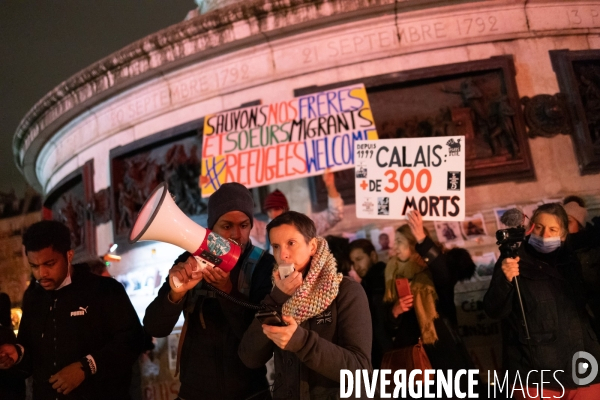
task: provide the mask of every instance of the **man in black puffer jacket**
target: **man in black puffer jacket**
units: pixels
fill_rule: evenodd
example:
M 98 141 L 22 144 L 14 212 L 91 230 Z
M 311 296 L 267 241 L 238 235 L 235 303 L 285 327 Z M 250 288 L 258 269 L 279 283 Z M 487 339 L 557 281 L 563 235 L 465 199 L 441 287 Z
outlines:
M 78 265 L 70 265 L 74 252 L 70 247 L 70 230 L 58 221 L 41 221 L 31 226 L 22 239 L 34 279 L 24 294 L 23 305 L 23 314 L 16 345 L 7 344 L 0 347 L 0 368 L 14 367 L 33 375 L 33 399 L 55 399 L 74 398 L 103 400 L 108 399 L 129 399 L 129 390 L 132 366 L 141 351 L 142 328 L 136 313 L 122 285 L 114 279 L 94 275 Z

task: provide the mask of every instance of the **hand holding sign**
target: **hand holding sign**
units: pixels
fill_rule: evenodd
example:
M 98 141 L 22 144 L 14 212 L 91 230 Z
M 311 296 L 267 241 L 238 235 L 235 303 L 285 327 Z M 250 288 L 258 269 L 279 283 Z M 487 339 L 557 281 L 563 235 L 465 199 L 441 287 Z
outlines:
M 414 236 L 418 243 L 420 243 L 427 237 L 424 231 L 422 217 L 418 210 L 412 210 L 407 213 L 408 220 L 408 224 Z

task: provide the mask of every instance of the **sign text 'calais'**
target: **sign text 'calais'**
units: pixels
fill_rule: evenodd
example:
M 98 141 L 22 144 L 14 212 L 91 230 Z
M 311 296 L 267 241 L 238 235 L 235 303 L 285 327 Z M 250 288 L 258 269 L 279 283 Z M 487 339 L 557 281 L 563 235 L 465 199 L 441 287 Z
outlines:
M 356 209 L 358 218 L 403 219 L 409 209 L 417 209 L 423 215 L 423 219 L 440 221 L 463 220 L 465 213 L 464 187 L 465 171 L 465 153 L 461 145 L 462 136 L 452 137 L 419 138 L 355 141 Z

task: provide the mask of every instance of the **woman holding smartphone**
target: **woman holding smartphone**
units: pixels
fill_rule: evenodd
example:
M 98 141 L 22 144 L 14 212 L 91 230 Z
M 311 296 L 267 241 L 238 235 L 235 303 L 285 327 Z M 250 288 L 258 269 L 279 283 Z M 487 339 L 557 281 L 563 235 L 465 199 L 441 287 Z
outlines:
M 294 264 L 294 272 L 282 280 L 276 265 L 273 272 L 274 289 L 263 301 L 267 308 L 278 312 L 286 326 L 267 325 L 256 318 L 244 335 L 239 348 L 240 359 L 250 368 L 257 368 L 263 365 L 275 354 L 275 378 L 273 392 L 273 399 L 334 399 L 340 396 L 340 370 L 372 369 L 370 359 L 372 330 L 367 298 L 360 284 L 337 272 L 335 261 L 324 239 L 316 236 L 316 231 L 313 221 L 303 214 L 290 211 L 277 217 L 266 226 L 277 264 Z
M 409 223 L 398 228 L 395 234 L 395 256 L 388 261 L 385 272 L 386 288 L 380 321 L 383 321 L 387 341 L 383 345 L 391 352 L 413 347 L 421 341 L 433 369 L 452 370 L 472 368 L 472 363 L 464 346 L 456 332 L 457 321 L 454 300 L 454 286 L 457 281 L 472 276 L 475 266 L 465 249 L 454 249 L 446 254 L 428 237 L 424 228 L 422 218 L 418 211 L 410 211 L 407 215 Z M 387 360 L 393 360 L 389 352 Z

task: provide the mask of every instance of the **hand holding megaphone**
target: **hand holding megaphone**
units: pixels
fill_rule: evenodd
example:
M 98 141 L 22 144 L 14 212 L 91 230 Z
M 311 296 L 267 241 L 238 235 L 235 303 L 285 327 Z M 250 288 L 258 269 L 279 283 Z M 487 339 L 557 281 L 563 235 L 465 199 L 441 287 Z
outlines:
M 169 282 L 171 289 L 174 293 L 179 293 L 184 294 L 189 290 L 196 286 L 203 278 L 203 274 L 202 270 L 194 257 L 190 256 L 186 261 L 175 264 L 169 271 Z

